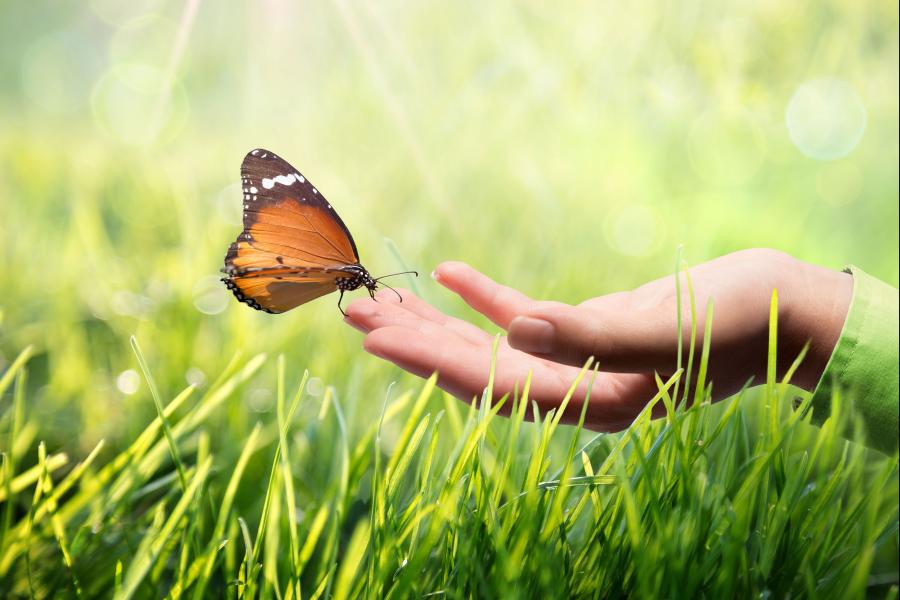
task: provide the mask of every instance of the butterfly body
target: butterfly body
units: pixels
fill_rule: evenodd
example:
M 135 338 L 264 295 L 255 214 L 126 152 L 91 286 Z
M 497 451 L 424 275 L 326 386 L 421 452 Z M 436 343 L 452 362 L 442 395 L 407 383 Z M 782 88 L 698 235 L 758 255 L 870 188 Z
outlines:
M 365 286 L 369 291 L 373 295 L 377 288 L 377 282 L 362 265 L 352 265 L 343 270 L 351 276 L 347 277 L 341 277 L 336 280 L 336 285 L 339 290 L 344 291 L 352 291 Z
M 256 149 L 246 155 L 241 170 L 243 201 L 243 230 L 226 254 L 222 280 L 238 300 L 258 310 L 271 313 L 281 313 L 334 291 L 340 291 L 339 306 L 344 293 L 364 286 L 373 297 L 378 283 L 360 263 L 357 248 L 349 231 L 331 205 L 309 181 L 288 163 L 268 150 Z

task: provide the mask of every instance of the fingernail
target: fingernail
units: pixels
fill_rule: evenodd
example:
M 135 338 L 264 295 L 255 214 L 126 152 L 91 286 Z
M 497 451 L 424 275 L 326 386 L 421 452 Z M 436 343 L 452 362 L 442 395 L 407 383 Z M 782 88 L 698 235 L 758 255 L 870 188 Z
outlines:
M 440 282 L 439 274 L 437 270 L 433 270 L 430 275 L 433 280 Z
M 555 334 L 553 325 L 549 322 L 541 319 L 525 316 L 515 317 L 510 324 L 509 331 L 509 342 L 512 347 L 529 353 L 546 354 L 552 351 Z

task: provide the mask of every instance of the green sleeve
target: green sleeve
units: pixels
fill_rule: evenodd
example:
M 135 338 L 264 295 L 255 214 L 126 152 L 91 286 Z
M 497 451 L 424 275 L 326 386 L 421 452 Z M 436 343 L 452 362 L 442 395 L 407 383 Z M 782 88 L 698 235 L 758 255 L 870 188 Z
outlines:
M 813 422 L 821 423 L 829 416 L 833 389 L 836 386 L 845 391 L 866 429 L 868 445 L 887 453 L 893 453 L 898 447 L 898 405 L 900 344 L 898 337 L 898 290 L 852 266 L 847 269 L 853 276 L 854 286 L 851 304 L 838 341 L 812 398 Z

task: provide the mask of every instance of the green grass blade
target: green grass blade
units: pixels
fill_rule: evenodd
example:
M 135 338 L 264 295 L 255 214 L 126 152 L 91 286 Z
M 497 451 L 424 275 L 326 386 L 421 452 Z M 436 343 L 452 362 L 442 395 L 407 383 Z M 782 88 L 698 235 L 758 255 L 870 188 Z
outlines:
M 151 373 L 135 336 L 130 339 L 132 347 L 149 388 L 166 438 L 169 445 L 169 449 L 178 472 L 183 491 L 187 489 L 187 480 L 183 463 L 170 425 L 162 404 L 161 398 Z
M 233 503 L 244 472 L 251 456 L 258 448 L 258 441 L 261 429 L 261 424 L 257 423 L 246 440 L 223 496 L 216 522 L 205 554 L 197 559 L 198 563 L 202 564 L 202 570 L 198 575 L 198 579 L 194 591 L 193 598 L 197 600 L 203 598 L 211 575 L 213 570 L 218 552 L 228 540 L 224 539 L 225 531 L 228 521 L 231 516 Z
M 13 381 L 16 375 L 23 367 L 34 353 L 34 346 L 27 346 L 16 358 L 3 374 L 0 378 L 0 397 L 2 397 L 6 390 Z
M 205 481 L 211 467 L 212 457 L 209 457 L 206 462 L 199 466 L 191 479 L 187 488 L 159 530 L 151 539 L 150 543 L 141 548 L 132 560 L 124 576 L 122 587 L 115 597 L 119 599 L 129 598 L 133 596 L 149 571 L 154 565 L 167 541 L 184 516 L 193 501 L 195 495 Z
M 344 552 L 344 557 L 337 575 L 333 598 L 339 600 L 358 596 L 354 591 L 355 583 L 365 579 L 357 577 L 359 568 L 363 563 L 363 559 L 368 543 L 370 533 L 368 521 L 364 519 L 358 522 Z

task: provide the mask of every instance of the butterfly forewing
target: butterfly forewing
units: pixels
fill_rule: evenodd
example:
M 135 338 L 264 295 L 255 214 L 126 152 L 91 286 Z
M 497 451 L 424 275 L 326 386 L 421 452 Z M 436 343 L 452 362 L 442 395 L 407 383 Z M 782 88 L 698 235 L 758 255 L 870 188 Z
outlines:
M 358 252 L 349 230 L 321 193 L 294 167 L 270 151 L 258 149 L 247 154 L 241 167 L 241 185 L 243 197 L 243 232 L 230 247 L 225 259 L 226 283 L 239 300 L 261 310 L 283 312 L 335 290 L 337 278 L 347 275 L 342 269 L 359 263 Z

